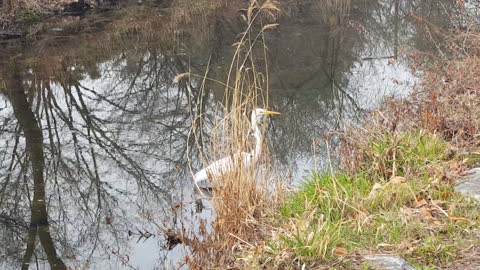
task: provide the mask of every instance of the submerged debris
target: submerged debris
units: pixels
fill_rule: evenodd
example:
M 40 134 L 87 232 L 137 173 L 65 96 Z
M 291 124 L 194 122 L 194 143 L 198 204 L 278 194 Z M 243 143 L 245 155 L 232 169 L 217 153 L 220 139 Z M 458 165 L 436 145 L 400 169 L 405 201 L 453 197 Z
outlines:
M 136 233 L 130 230 L 128 230 L 128 236 L 137 235 L 139 235 L 139 237 L 137 241 L 137 244 L 140 240 L 144 239 L 144 242 L 150 238 L 151 236 L 155 237 L 155 235 L 144 229 L 142 231 L 138 229 L 137 230 L 138 233 Z
M 167 248 L 168 250 L 172 250 L 176 246 L 179 244 L 183 243 L 182 239 L 179 237 L 176 231 L 172 229 L 168 229 L 165 233 L 165 235 L 167 243 Z

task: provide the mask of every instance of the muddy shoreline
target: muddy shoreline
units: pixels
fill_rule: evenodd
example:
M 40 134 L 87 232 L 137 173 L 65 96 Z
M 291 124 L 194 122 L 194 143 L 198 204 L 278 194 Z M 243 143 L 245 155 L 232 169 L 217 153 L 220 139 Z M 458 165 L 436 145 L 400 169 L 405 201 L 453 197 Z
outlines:
M 100 0 L 94 1 L 90 0 L 70 1 L 70 0 L 62 4 L 48 10 L 32 12 L 21 12 L 15 15 L 1 15 L 5 17 L 0 22 L 0 44 L 10 43 L 25 39 L 33 39 L 40 34 L 47 32 L 62 32 L 64 26 L 69 24 L 74 21 L 78 21 L 89 17 L 93 15 L 97 15 L 120 10 L 130 6 L 154 5 L 157 8 L 169 8 L 174 1 L 168 0 L 159 0 L 146 3 L 144 0 Z

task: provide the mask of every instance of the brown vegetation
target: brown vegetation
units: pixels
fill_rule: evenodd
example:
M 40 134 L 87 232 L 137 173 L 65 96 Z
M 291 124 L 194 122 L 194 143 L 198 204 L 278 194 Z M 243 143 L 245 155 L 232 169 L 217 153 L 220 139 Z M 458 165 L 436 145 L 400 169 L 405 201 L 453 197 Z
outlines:
M 214 211 L 214 219 L 212 224 L 201 224 L 200 229 L 200 235 L 191 235 L 187 241 L 192 249 L 192 254 L 186 259 L 191 269 L 211 269 L 242 268 L 242 263 L 235 255 L 243 253 L 245 249 L 251 249 L 261 245 L 265 235 L 267 214 L 273 210 L 277 200 L 277 196 L 272 194 L 271 173 L 267 167 L 260 173 L 257 165 L 251 166 L 246 166 L 238 160 L 233 171 L 216 178 L 212 179 L 213 193 L 211 199 Z M 258 19 L 264 16 L 269 17 L 275 16 L 278 11 L 275 1 L 266 1 L 262 3 L 253 0 L 246 10 L 247 28 L 235 45 L 235 52 L 226 83 L 224 103 L 226 107 L 216 109 L 218 114 L 223 116 L 216 124 L 212 131 L 213 141 L 211 147 L 214 153 L 212 158 L 205 158 L 205 164 L 228 155 L 241 152 L 249 152 L 249 139 L 250 121 L 246 116 L 253 109 L 257 107 L 267 107 L 268 103 L 266 99 L 268 88 L 268 70 L 264 70 L 259 66 L 266 66 L 265 59 L 265 48 L 263 42 L 263 32 L 276 26 L 272 24 L 261 24 Z M 264 154 L 260 159 L 268 158 L 268 149 L 263 149 Z M 195 134 L 197 140 L 201 138 L 201 134 Z M 207 229 L 211 226 L 212 230 Z
M 355 145 L 354 150 L 345 152 L 347 156 L 354 157 L 355 161 L 348 159 L 346 166 L 350 167 L 365 157 L 359 154 L 360 142 L 368 143 L 367 138 L 418 130 L 439 135 L 454 147 L 453 151 L 457 154 L 477 160 L 480 153 L 480 48 L 480 35 L 476 33 L 451 34 L 442 35 L 444 46 L 448 48 L 442 54 L 444 58 L 434 58 L 433 64 L 427 64 L 422 83 L 409 97 L 400 100 L 396 99 L 386 100 L 380 109 L 369 116 L 368 121 L 362 129 L 347 133 L 346 141 Z M 391 152 L 393 160 L 395 153 Z

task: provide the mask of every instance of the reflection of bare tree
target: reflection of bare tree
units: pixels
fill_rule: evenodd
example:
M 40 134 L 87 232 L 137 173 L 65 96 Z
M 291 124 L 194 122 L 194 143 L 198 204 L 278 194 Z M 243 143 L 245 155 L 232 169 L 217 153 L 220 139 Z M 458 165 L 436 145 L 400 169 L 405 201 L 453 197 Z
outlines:
M 195 151 L 187 153 L 191 139 L 192 113 L 199 109 L 198 102 L 205 108 L 207 104 L 199 94 L 193 82 L 188 85 L 186 81 L 174 86 L 172 80 L 176 74 L 186 71 L 184 60 L 177 57 L 166 57 L 155 50 L 146 49 L 143 53 L 135 53 L 128 65 L 121 61 L 111 64 L 110 68 L 118 70 L 109 82 L 98 89 L 75 70 L 67 70 L 55 80 L 30 81 L 31 74 L 25 69 L 18 71 L 7 83 L 11 89 L 8 96 L 9 103 L 3 112 L 8 114 L 10 107 L 14 112 L 4 118 L 2 137 L 8 142 L 16 142 L 7 147 L 12 154 L 3 156 L 2 171 L 9 171 L 1 185 L 3 210 L 8 211 L 10 206 L 6 202 L 19 191 L 19 184 L 25 180 L 28 188 L 27 161 L 32 162 L 34 197 L 31 206 L 31 218 L 36 230 L 28 229 L 24 222 L 3 214 L 5 226 L 10 226 L 28 247 L 23 259 L 26 267 L 35 253 L 35 239 L 38 234 L 51 266 L 65 267 L 61 261 L 56 262 L 56 254 L 52 239 L 49 235 L 49 219 L 53 219 L 55 230 L 51 230 L 63 255 L 69 257 L 76 253 L 77 241 L 88 243 L 90 256 L 115 252 L 124 247 L 121 237 L 137 221 L 125 215 L 125 207 L 132 202 L 144 211 L 159 211 L 167 220 L 171 218 L 172 190 L 181 188 L 184 176 L 190 176 L 187 155 L 195 155 Z M 28 189 L 14 201 L 19 201 L 29 196 Z M 14 135 L 23 130 L 26 143 L 24 150 L 22 137 Z M 18 125 L 12 125 L 10 119 L 17 119 Z M 28 88 L 27 95 L 23 91 L 24 84 Z M 5 139 L 10 135 L 14 140 Z M 11 179 L 19 179 L 15 184 Z M 81 219 L 73 218 L 80 215 Z
M 28 269 L 35 247 L 37 235 L 43 248 L 47 256 L 47 259 L 52 269 L 67 269 L 62 260 L 58 257 L 56 249 L 50 233 L 46 202 L 44 172 L 43 135 L 33 112 L 25 94 L 22 83 L 22 78 L 19 73 L 18 66 L 13 65 L 13 74 L 6 79 L 7 91 L 7 95 L 12 105 L 16 119 L 18 120 L 20 127 L 24 134 L 26 145 L 27 155 L 30 162 L 33 180 L 33 200 L 31 203 L 31 219 L 28 232 L 27 248 L 23 260 L 22 269 Z

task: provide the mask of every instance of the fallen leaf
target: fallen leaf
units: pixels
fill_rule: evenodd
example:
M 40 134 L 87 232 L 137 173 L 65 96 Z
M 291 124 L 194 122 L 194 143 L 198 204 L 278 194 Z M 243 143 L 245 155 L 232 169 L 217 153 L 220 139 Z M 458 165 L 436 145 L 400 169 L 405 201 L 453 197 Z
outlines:
M 344 256 L 342 255 L 347 255 L 347 253 L 348 253 L 346 249 L 342 247 L 336 247 L 335 250 L 335 254 L 337 255 Z
M 395 184 L 399 184 L 406 183 L 407 179 L 404 177 L 400 176 L 396 176 L 396 177 L 391 178 L 389 182 L 390 183 Z
M 421 208 L 420 210 L 419 208 L 419 212 L 422 216 L 430 218 L 434 218 L 432 214 L 429 210 L 425 208 Z
M 428 203 L 425 199 L 421 199 L 421 200 L 415 202 L 415 208 L 418 208 L 428 205 Z
M 470 220 L 470 219 L 466 217 L 456 216 L 449 216 L 449 218 L 448 216 L 449 220 L 462 220 L 466 221 Z

